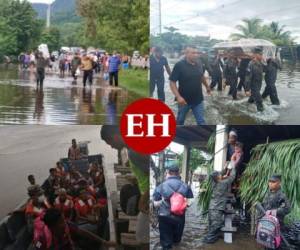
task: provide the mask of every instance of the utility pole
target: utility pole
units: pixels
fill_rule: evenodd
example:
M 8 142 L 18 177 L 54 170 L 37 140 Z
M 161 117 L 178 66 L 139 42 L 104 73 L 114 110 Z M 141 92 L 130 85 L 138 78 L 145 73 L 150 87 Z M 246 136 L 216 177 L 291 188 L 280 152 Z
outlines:
M 158 3 L 159 7 L 158 5 L 159 17 L 159 34 L 163 33 L 162 32 L 162 18 L 161 13 L 162 15 L 161 10 L 161 0 L 158 0 Z
M 51 14 L 51 3 L 48 4 L 47 13 L 47 18 L 46 27 L 49 28 L 50 28 L 50 24 Z

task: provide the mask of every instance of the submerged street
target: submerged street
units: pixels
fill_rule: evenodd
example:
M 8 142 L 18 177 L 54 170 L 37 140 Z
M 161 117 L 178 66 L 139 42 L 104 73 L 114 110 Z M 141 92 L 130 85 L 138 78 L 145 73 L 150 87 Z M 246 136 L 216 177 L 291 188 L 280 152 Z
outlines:
M 8 69 L 0 66 L 0 124 L 37 124 L 52 125 L 75 124 L 117 124 L 121 114 L 127 105 L 140 97 L 136 94 L 119 87 L 110 87 L 106 81 L 98 74 L 94 76 L 94 82 L 92 86 L 83 87 L 82 81 L 82 77 L 78 78 L 77 82 L 74 82 L 72 77 L 66 74 L 65 78 L 59 78 L 58 74 L 49 72 L 46 76 L 43 89 L 38 89 L 36 86 L 35 74 L 33 70 L 20 70 L 15 66 L 10 65 Z

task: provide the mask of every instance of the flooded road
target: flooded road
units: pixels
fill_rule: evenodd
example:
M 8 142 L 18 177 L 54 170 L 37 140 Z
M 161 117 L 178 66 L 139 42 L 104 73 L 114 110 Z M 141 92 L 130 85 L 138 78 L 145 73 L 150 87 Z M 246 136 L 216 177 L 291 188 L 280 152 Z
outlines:
M 187 209 L 186 216 L 186 222 L 183 236 L 181 244 L 175 247 L 174 246 L 174 250 L 185 250 L 187 249 L 196 250 L 256 250 L 263 249 L 256 244 L 254 237 L 250 235 L 250 227 L 249 223 L 240 224 L 238 227 L 238 232 L 233 234 L 233 244 L 224 243 L 223 239 L 219 239 L 215 244 L 209 245 L 203 245 L 201 242 L 207 230 L 207 220 L 203 218 L 200 210 L 197 205 L 199 185 L 195 185 L 195 182 L 192 188 L 193 192 L 196 198 L 194 198 L 192 206 Z M 151 227 L 150 235 L 151 241 L 150 250 L 161 250 L 159 242 L 159 235 L 158 230 L 153 230 Z
M 205 118 L 207 124 L 299 124 L 300 118 L 297 114 L 299 113 L 300 109 L 300 63 L 295 64 L 284 62 L 282 70 L 278 72 L 278 78 L 276 84 L 279 97 L 282 105 L 278 106 L 271 105 L 270 99 L 264 100 L 265 111 L 261 112 L 256 112 L 256 106 L 252 104 L 247 104 L 247 99 L 242 92 L 238 93 L 239 101 L 232 101 L 232 98 L 228 97 L 227 94 L 229 90 L 229 86 L 221 94 L 214 90 L 211 96 L 205 96 Z M 177 114 L 177 105 L 174 101 L 174 97 L 170 90 L 168 82 L 167 80 L 165 85 L 166 99 L 166 103 L 171 107 L 175 114 Z M 195 120 L 191 113 L 189 113 L 186 120 L 185 125 L 195 125 Z M 178 60 L 171 59 L 169 62 L 172 67 Z M 261 92 L 262 93 L 265 87 L 265 82 L 263 85 Z M 204 96 L 206 95 L 204 87 L 203 89 Z
M 9 212 L 27 198 L 27 189 L 28 185 L 27 176 L 34 173 L 38 184 L 42 184 L 49 174 L 49 169 L 55 166 L 56 162 L 61 158 L 67 157 L 68 149 L 73 138 L 76 138 L 78 142 L 83 141 L 89 141 L 88 145 L 90 155 L 102 153 L 106 163 L 117 161 L 117 152 L 100 139 L 100 132 L 101 126 L 45 126 L 32 125 L 30 126 L 15 125 L 13 126 L 0 126 L 0 136 L 1 140 L 0 149 L 0 188 L 2 191 L 0 194 L 0 221 Z
M 127 105 L 141 96 L 121 88 L 112 88 L 97 74 L 94 80 L 94 84 L 90 87 L 83 88 L 82 79 L 80 78 L 74 83 L 72 77 L 59 78 L 58 74 L 50 73 L 46 75 L 43 89 L 37 89 L 35 79 L 35 72 L 28 70 L 19 70 L 16 66 L 12 66 L 6 69 L 0 66 L 0 124 L 44 124 L 48 125 L 57 124 L 117 124 L 121 114 Z

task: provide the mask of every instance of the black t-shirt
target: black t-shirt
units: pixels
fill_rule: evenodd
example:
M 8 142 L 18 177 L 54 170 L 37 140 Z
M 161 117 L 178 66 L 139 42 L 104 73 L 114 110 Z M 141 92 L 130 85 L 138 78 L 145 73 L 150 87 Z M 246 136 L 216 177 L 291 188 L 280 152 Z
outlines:
M 150 80 L 159 79 L 164 79 L 164 67 L 168 65 L 168 62 L 166 57 L 162 56 L 161 57 L 158 62 L 157 60 L 152 54 L 150 57 Z
M 187 104 L 194 105 L 200 104 L 203 100 L 202 84 L 203 70 L 202 64 L 198 63 L 194 65 L 189 63 L 184 59 L 176 63 L 170 76 L 170 80 L 176 82 L 178 81 L 179 85 L 179 89 L 178 90 L 180 94 L 185 100 Z

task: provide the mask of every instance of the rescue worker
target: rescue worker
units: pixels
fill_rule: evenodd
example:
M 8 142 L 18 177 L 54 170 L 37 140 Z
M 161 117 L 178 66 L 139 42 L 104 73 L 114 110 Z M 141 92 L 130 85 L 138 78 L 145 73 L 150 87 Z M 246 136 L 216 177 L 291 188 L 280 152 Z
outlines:
M 209 222 L 208 232 L 203 239 L 203 243 L 211 244 L 217 242 L 220 231 L 224 224 L 224 220 L 223 216 L 227 200 L 227 196 L 226 195 L 231 188 L 231 185 L 235 178 L 236 174 L 236 170 L 233 164 L 232 169 L 229 176 L 224 179 L 219 171 L 215 171 L 209 176 L 213 179 L 212 188 L 212 194 L 209 206 L 208 216 Z
M 275 85 L 277 77 L 277 73 L 278 69 L 281 69 L 280 65 L 278 61 L 271 58 L 270 57 L 267 61 L 267 65 L 265 68 L 265 78 L 266 86 L 264 91 L 262 95 L 262 98 L 266 99 L 269 95 L 270 97 L 270 99 L 273 105 L 280 105 L 280 102 L 277 94 L 277 90 Z
M 76 139 L 72 139 L 72 145 L 69 149 L 68 154 L 68 159 L 71 160 L 77 160 L 81 159 L 80 150 L 78 146 L 77 145 Z
M 216 51 L 214 59 L 211 61 L 210 66 L 210 74 L 212 79 L 210 87 L 212 90 L 217 84 L 217 87 L 218 91 L 222 91 L 222 71 L 224 66 L 222 61 L 221 60 L 217 51 Z
M 179 174 L 179 169 L 177 165 L 173 165 L 168 168 L 166 180 L 161 184 L 157 186 L 153 194 L 154 206 L 158 207 L 159 211 L 158 216 L 159 223 L 160 241 L 163 250 L 167 250 L 172 249 L 174 244 L 180 244 L 183 233 L 185 222 L 185 212 L 182 216 L 172 214 L 170 208 L 170 198 L 173 194 L 175 192 L 179 193 L 188 199 L 193 198 L 193 193 L 189 186 L 182 181 L 181 180 Z
M 289 214 L 291 210 L 291 206 L 289 201 L 284 193 L 282 192 L 281 187 L 281 176 L 276 174 L 275 174 L 273 175 L 272 175 L 268 182 L 269 190 L 266 195 L 262 203 L 262 205 L 267 213 L 271 211 L 271 210 L 276 211 L 276 216 L 278 219 L 280 223 L 281 228 L 284 228 L 284 217 L 288 214 Z
M 260 47 L 256 47 L 253 51 L 253 59 L 251 60 L 247 69 L 246 80 L 246 91 L 247 93 L 250 89 L 251 91 L 251 95 L 248 100 L 249 103 L 255 103 L 258 111 L 262 111 L 264 110 L 262 97 L 260 93 L 260 92 L 262 85 L 263 73 L 262 54 L 262 50 Z
M 45 69 L 49 64 L 48 60 L 43 57 L 43 53 L 42 52 L 38 52 L 36 56 L 36 76 L 37 88 L 39 85 L 42 89 L 43 85 L 43 84 L 45 77 Z
M 239 81 L 237 89 L 239 91 L 241 91 L 243 87 L 245 91 L 245 80 L 246 76 L 247 68 L 251 59 L 247 58 L 241 58 L 241 59 L 238 69 L 238 75 L 240 80 Z
M 280 225 L 280 229 L 281 233 L 285 231 L 286 229 L 284 223 L 284 217 L 291 212 L 291 206 L 289 201 L 285 194 L 282 192 L 281 187 L 281 176 L 277 174 L 273 174 L 270 178 L 268 183 L 269 189 L 266 195 L 263 200 L 262 205 L 264 209 L 266 214 L 271 214 L 276 216 L 279 221 Z M 263 211 L 258 211 L 258 217 L 262 217 L 265 215 L 261 212 Z M 286 249 L 279 246 L 278 250 L 281 249 Z M 265 248 L 265 250 L 270 250 L 269 248 Z
M 153 49 L 153 53 L 150 57 L 150 95 L 152 98 L 155 88 L 156 85 L 157 89 L 157 93 L 158 99 L 164 102 L 165 100 L 165 93 L 164 86 L 165 82 L 164 73 L 164 68 L 170 77 L 171 73 L 171 70 L 167 59 L 164 55 L 163 57 L 163 52 L 161 48 L 160 47 L 156 47 Z
M 237 73 L 238 61 L 233 52 L 230 52 L 229 57 L 227 61 L 225 66 L 226 76 L 226 80 L 230 87 L 230 89 L 228 95 L 231 95 L 233 99 L 233 100 L 237 100 L 237 85 L 238 77 Z

